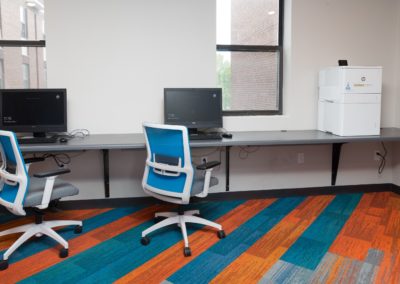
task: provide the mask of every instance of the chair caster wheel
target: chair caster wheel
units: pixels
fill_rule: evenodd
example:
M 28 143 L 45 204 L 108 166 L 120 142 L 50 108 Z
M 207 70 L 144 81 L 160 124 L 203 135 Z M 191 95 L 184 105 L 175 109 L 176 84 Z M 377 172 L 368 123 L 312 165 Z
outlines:
M 62 258 L 66 258 L 68 255 L 68 249 L 62 248 L 59 253 L 59 257 Z
M 147 245 L 150 243 L 150 238 L 146 236 L 144 237 L 142 237 L 141 240 L 141 244 L 146 246 Z
M 1 261 L 0 262 L 0 270 L 6 270 L 8 267 L 8 261 L 7 260 L 3 260 Z
M 226 235 L 224 231 L 225 230 L 219 230 L 217 233 L 219 239 L 222 239 L 226 237 Z
M 74 230 L 74 233 L 77 234 L 82 233 L 82 231 L 83 227 L 78 225 L 77 225 Z
M 189 247 L 185 247 L 184 250 L 184 256 L 186 257 L 191 256 L 191 251 Z

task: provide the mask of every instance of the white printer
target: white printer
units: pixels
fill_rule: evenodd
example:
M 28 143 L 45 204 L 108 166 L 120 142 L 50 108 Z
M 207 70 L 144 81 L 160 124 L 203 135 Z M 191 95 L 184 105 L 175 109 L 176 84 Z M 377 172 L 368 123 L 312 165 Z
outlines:
M 372 135 L 380 135 L 380 129 L 381 101 L 382 79 L 382 67 L 346 66 L 338 66 L 324 69 L 320 71 L 319 76 L 318 126 L 318 130 L 332 133 L 341 136 Z

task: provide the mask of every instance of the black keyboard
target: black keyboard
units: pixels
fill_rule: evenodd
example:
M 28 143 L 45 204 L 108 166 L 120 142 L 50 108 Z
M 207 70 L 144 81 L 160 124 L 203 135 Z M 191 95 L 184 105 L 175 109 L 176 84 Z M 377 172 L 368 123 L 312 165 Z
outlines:
M 57 137 L 22 137 L 18 138 L 18 143 L 21 144 L 34 144 L 51 143 L 55 143 L 59 140 L 58 139 Z
M 215 132 L 211 132 L 209 133 L 204 133 L 190 134 L 189 136 L 189 140 L 221 140 L 222 138 L 221 133 Z

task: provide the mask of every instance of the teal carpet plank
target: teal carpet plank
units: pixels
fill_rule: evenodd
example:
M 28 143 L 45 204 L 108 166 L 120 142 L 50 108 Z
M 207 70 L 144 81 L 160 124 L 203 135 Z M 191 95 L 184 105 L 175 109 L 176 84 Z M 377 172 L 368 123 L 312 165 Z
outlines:
M 179 228 L 175 229 L 168 228 L 155 232 L 152 236 L 151 243 L 147 246 L 140 245 L 140 237 L 142 231 L 153 225 L 153 220 L 146 222 L 96 246 L 47 269 L 24 280 L 20 283 L 41 283 L 48 282 L 85 283 L 112 282 L 128 273 L 178 242 L 182 242 L 182 237 Z M 199 203 L 196 207 L 200 209 L 203 216 L 208 219 L 214 220 L 224 215 L 244 202 L 245 201 L 234 201 Z M 188 234 L 195 232 L 194 226 L 188 226 Z M 77 270 L 71 269 L 77 266 L 81 268 Z
M 113 209 L 109 211 L 102 213 L 87 219 L 83 220 L 83 230 L 82 234 L 86 233 L 131 214 L 140 210 L 144 208 L 144 205 L 138 205 L 127 208 L 121 208 Z M 14 263 L 44 250 L 51 248 L 59 244 L 52 239 L 46 236 L 43 236 L 39 239 L 32 239 L 25 243 L 17 250 L 12 254 L 9 260 L 9 263 Z M 74 234 L 74 227 L 70 226 L 62 229 L 56 230 L 64 239 L 68 241 L 81 235 L 81 234 Z M 5 250 L 1 251 L 2 256 Z
M 315 270 L 344 225 L 362 197 L 362 193 L 358 194 L 345 194 L 337 195 L 333 200 L 303 234 L 285 253 L 280 259 L 292 264 L 312 270 Z
M 378 193 L 366 196 L 367 200 L 372 198 L 375 203 L 385 200 L 384 215 L 380 211 L 357 207 L 363 194 L 336 194 L 307 227 L 301 227 L 301 234 L 294 240 L 288 235 L 287 251 L 278 259 L 266 259 L 270 268 L 266 272 L 262 257 L 265 253 L 246 257 L 251 267 L 240 275 L 241 283 L 246 283 L 246 273 L 257 273 L 258 283 L 365 283 L 397 283 L 398 273 L 396 266 L 398 247 L 394 236 L 384 235 L 384 239 L 376 239 L 377 243 L 375 248 L 362 241 L 363 259 L 349 257 L 353 251 L 347 252 L 345 248 L 357 250 L 358 239 L 354 236 L 354 242 L 344 240 L 344 248 L 336 253 L 328 251 L 350 218 L 360 218 L 361 227 L 351 232 L 355 234 L 368 225 L 360 211 L 380 220 L 372 221 L 393 231 L 397 229 L 397 220 L 399 197 L 390 193 Z M 141 232 L 154 224 L 152 220 L 143 220 L 139 225 L 124 231 L 78 254 L 65 259 L 17 283 L 112 283 L 162 254 L 177 243 L 183 249 L 183 243 L 180 228 L 174 225 L 158 230 L 150 235 L 151 241 L 148 246 L 142 246 L 140 242 Z M 237 259 L 278 224 L 297 207 L 307 211 L 308 202 L 304 202 L 307 197 L 291 197 L 277 199 L 268 206 L 251 217 L 221 240 L 210 234 L 210 240 L 215 237 L 216 243 L 201 252 L 198 256 L 190 258 L 175 271 L 160 271 L 157 277 L 162 284 L 197 283 L 208 283 L 225 270 L 233 261 L 238 260 L 237 265 L 244 259 Z M 84 221 L 85 228 L 83 234 L 107 224 L 145 207 L 143 205 L 129 208 L 118 208 L 92 217 Z M 187 209 L 200 209 L 203 216 L 210 220 L 214 220 L 247 201 L 203 202 L 189 205 Z M 15 253 L 11 258 L 12 263 L 53 246 L 55 255 L 54 242 L 45 237 L 28 243 Z M 0 282 L 10 283 L 5 276 L 29 275 L 29 267 L 15 267 L 18 272 L 11 271 L 13 263 L 8 270 L 0 272 Z M 157 272 L 155 268 L 149 268 L 138 283 L 156 283 L 152 274 Z M 271 235 L 270 243 L 266 244 L 266 249 L 271 249 L 275 237 L 280 240 L 285 240 L 286 231 L 278 231 Z M 69 240 L 79 236 L 74 234 L 72 228 L 65 228 L 60 231 L 63 237 Z M 229 271 L 234 274 L 224 274 L 225 283 L 235 283 L 235 271 Z M 299 218 L 312 218 L 302 213 L 286 220 L 297 223 Z M 187 227 L 189 235 L 204 226 L 191 224 Z M 29 266 L 35 267 L 35 261 L 41 261 L 38 256 Z M 5 216 L 0 216 L 0 220 L 13 220 Z M 309 206 L 323 206 L 317 201 Z M 397 249 L 388 252 L 386 245 Z M 352 224 L 358 223 L 352 219 Z
M 230 234 L 224 239 L 215 244 L 203 253 L 169 277 L 167 281 L 175 284 L 182 283 L 208 283 L 233 261 L 244 252 L 262 236 L 275 226 L 281 220 L 290 212 L 304 201 L 306 197 L 289 197 L 279 199 L 250 219 Z
M 23 216 L 17 216 L 13 214 L 4 209 L 4 211 L 6 211 L 8 212 L 2 213 L 0 213 L 0 224 L 2 224 L 18 219 L 25 217 Z
M 329 213 L 325 213 L 320 215 L 318 219 L 305 231 L 301 237 L 310 240 L 312 240 L 327 244 L 329 248 L 330 246 L 345 223 L 348 219 L 349 216 L 345 215 L 341 215 Z

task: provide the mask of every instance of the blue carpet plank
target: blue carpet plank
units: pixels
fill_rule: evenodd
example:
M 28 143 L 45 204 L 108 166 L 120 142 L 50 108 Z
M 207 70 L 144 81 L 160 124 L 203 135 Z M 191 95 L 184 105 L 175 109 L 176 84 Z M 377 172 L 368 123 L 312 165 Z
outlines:
M 123 217 L 134 213 L 144 208 L 144 205 L 138 205 L 127 208 L 119 208 L 110 210 L 99 214 L 90 218 L 83 220 L 83 230 L 82 234 L 86 233 L 119 219 Z M 24 244 L 13 253 L 9 259 L 9 263 L 13 263 L 52 247 L 59 244 L 56 241 L 46 236 L 43 236 L 38 239 L 33 238 Z M 57 230 L 56 231 L 67 241 L 82 235 L 80 234 L 74 234 L 74 226 L 70 226 Z M 2 256 L 5 250 L 1 251 Z
M 23 283 L 42 283 L 46 282 L 85 283 L 109 283 L 118 279 L 128 273 L 178 242 L 182 242 L 182 237 L 179 228 L 166 228 L 153 233 L 151 243 L 147 246 L 140 245 L 140 241 L 141 232 L 152 225 L 153 220 L 146 222 L 96 246 L 51 267 L 20 282 Z M 199 203 L 196 207 L 200 209 L 203 216 L 207 219 L 214 220 L 224 215 L 244 202 L 245 201 L 234 201 Z M 201 226 L 188 226 L 188 234 L 192 233 Z M 73 269 L 78 266 L 81 269 Z
M 180 283 L 208 283 L 233 261 L 244 252 L 262 236 L 266 233 L 289 213 L 306 199 L 303 197 L 292 197 L 288 198 L 283 198 L 279 199 L 250 219 L 226 237 L 226 238 L 215 244 L 203 253 L 169 277 L 167 281 L 175 284 Z
M 362 194 L 346 194 L 338 195 L 318 217 L 303 234 L 285 253 L 281 258 L 283 261 L 312 270 L 315 270 L 344 225 L 359 202 L 361 198 Z

